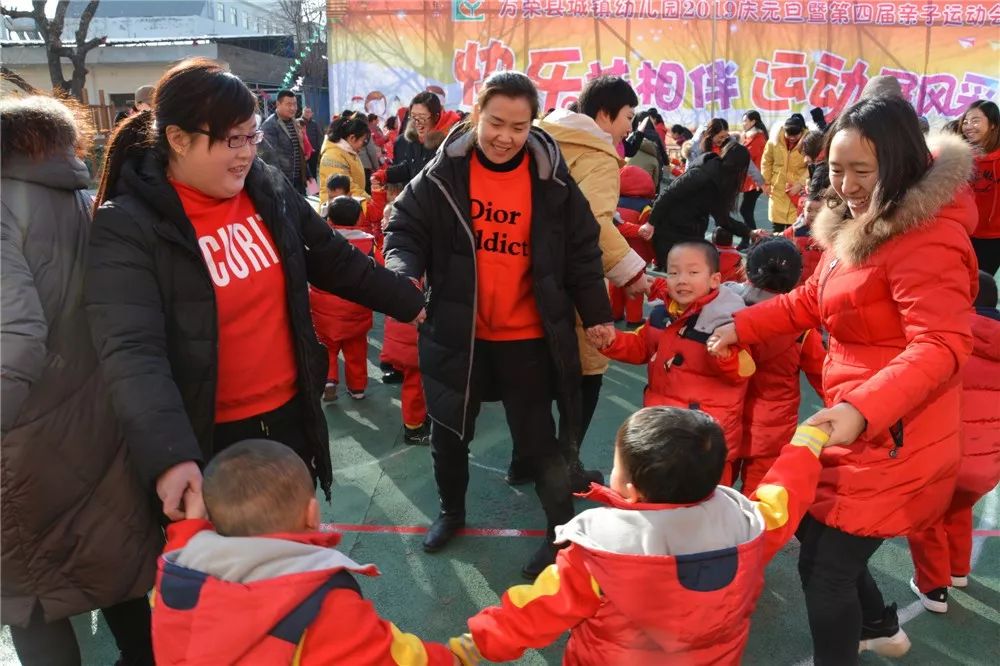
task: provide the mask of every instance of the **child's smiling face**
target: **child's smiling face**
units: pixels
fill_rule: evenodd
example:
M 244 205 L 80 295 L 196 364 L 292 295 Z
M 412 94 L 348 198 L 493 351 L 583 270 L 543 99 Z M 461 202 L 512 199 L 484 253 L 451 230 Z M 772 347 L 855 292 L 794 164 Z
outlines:
M 686 307 L 719 287 L 721 283 L 721 273 L 712 270 L 705 252 L 701 247 L 687 245 L 674 246 L 668 254 L 667 265 L 667 285 L 670 298 L 679 305 Z

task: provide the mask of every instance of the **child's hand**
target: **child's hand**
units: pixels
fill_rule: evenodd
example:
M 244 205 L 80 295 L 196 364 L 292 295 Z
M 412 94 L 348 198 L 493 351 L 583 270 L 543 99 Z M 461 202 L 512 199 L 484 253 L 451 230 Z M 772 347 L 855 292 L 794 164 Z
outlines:
M 653 237 L 655 229 L 651 224 L 647 222 L 640 226 L 638 233 L 639 237 L 646 241 L 650 241 Z
M 202 476 L 201 471 L 196 462 L 192 461 L 186 461 L 173 466 L 161 474 L 156 481 L 156 491 L 162 502 L 163 513 L 171 520 L 180 520 L 185 518 L 185 512 L 182 508 L 182 504 L 187 497 L 188 492 L 195 492 L 200 498 L 201 492 Z
M 708 339 L 706 345 L 709 353 L 719 358 L 728 358 L 730 353 L 729 348 L 730 346 L 738 343 L 738 338 L 736 333 L 735 324 L 729 323 L 715 329 L 713 333 Z
M 413 319 L 410 323 L 415 326 L 419 326 L 421 324 L 425 321 L 427 317 L 426 311 L 423 307 L 414 320 Z
M 183 501 L 184 515 L 185 519 L 208 519 L 208 514 L 204 502 L 203 496 L 200 489 L 196 490 L 188 487 L 183 496 Z
M 613 344 L 616 336 L 616 330 L 611 322 L 590 327 L 585 330 L 588 341 L 593 346 L 599 350 L 605 349 Z
M 840 402 L 832 407 L 821 410 L 809 418 L 805 424 L 823 429 L 831 435 L 827 446 L 844 445 L 851 445 L 867 427 L 867 422 L 864 416 L 853 406 L 845 402 Z

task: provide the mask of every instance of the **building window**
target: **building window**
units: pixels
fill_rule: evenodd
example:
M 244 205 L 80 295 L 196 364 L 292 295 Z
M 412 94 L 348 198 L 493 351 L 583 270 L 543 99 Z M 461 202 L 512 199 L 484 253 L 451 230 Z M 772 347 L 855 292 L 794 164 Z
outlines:
M 235 7 L 231 9 L 231 22 L 235 27 L 239 27 L 238 11 Z
M 225 8 L 223 3 L 220 2 L 216 4 L 216 21 L 218 22 L 225 23 Z
M 244 12 L 243 17 L 243 23 L 244 29 L 249 30 L 250 28 L 250 17 L 248 13 Z

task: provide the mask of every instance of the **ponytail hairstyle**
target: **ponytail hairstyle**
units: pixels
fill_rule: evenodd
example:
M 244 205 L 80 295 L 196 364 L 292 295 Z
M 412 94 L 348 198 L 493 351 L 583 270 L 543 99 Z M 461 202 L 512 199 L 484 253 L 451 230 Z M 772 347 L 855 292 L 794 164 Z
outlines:
M 763 133 L 765 139 L 769 139 L 769 134 L 766 126 L 763 122 L 762 118 L 759 112 L 755 110 L 748 110 L 744 115 L 745 119 L 751 120 L 754 124 L 754 128 Z
M 723 131 L 728 131 L 729 127 L 728 122 L 722 118 L 714 118 L 710 120 L 702 137 L 701 144 L 702 152 L 707 153 L 712 152 L 714 137 Z
M 363 114 L 352 114 L 354 115 L 342 116 L 332 121 L 327 132 L 327 137 L 331 142 L 336 143 L 349 137 L 365 137 L 370 135 L 371 131 L 368 121 Z
M 257 110 L 257 100 L 248 87 L 221 64 L 213 60 L 199 57 L 183 60 L 164 74 L 155 87 L 153 112 L 145 111 L 132 116 L 117 126 L 107 143 L 94 210 L 118 193 L 118 181 L 123 165 L 131 159 L 137 159 L 153 150 L 165 166 L 172 153 L 164 131 L 172 124 L 187 132 L 207 131 L 212 145 L 226 139 L 231 128 L 250 119 Z

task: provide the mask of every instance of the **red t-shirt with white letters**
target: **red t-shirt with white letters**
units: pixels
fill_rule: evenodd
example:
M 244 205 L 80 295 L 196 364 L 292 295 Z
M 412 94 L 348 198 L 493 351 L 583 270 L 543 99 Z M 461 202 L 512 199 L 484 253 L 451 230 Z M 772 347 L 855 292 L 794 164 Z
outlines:
M 291 400 L 296 394 L 297 367 L 285 287 L 285 275 L 269 232 L 245 191 L 229 199 L 219 200 L 176 181 L 171 182 L 195 231 L 200 250 L 214 285 L 218 327 L 218 359 L 215 421 L 219 423 L 241 420 L 276 409 Z

